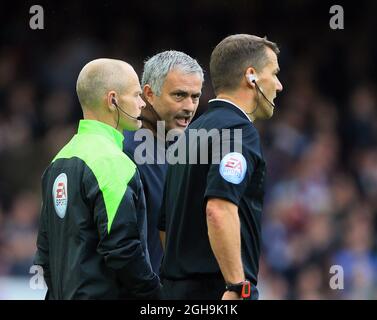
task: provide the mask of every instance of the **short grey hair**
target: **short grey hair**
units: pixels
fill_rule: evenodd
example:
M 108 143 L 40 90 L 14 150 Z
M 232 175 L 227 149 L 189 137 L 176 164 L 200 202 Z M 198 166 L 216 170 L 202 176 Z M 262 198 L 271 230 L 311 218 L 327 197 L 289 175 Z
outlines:
M 143 88 L 147 84 L 149 84 L 152 90 L 157 96 L 161 95 L 162 86 L 168 73 L 173 69 L 177 69 L 187 74 L 197 73 L 201 77 L 202 83 L 204 80 L 204 75 L 203 71 L 201 67 L 195 59 L 184 53 L 179 51 L 169 50 L 157 54 L 150 58 L 145 61 L 144 66 L 141 83 Z

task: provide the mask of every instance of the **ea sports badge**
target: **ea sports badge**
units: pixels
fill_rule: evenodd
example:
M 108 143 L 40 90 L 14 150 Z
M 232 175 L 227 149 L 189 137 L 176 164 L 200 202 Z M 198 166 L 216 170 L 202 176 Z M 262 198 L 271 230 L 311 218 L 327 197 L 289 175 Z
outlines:
M 62 219 L 63 219 L 66 213 L 68 201 L 67 179 L 67 175 L 65 173 L 61 173 L 55 180 L 52 190 L 53 201 L 56 213 Z
M 234 184 L 238 184 L 242 182 L 245 176 L 247 168 L 246 158 L 240 153 L 236 152 L 232 152 L 225 155 L 220 163 L 219 171 L 222 177 L 227 181 Z

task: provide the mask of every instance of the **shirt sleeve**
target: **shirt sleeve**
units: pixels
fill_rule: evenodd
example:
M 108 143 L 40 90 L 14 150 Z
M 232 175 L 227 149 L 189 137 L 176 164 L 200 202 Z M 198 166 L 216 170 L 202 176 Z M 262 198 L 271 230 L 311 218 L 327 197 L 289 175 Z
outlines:
M 139 176 L 137 169 L 128 184 L 122 198 L 111 221 L 103 197 L 103 190 L 99 190 L 98 184 L 89 181 L 90 179 L 86 182 L 87 186 L 87 195 L 94 205 L 94 220 L 97 226 L 100 240 L 98 245 L 97 250 L 104 258 L 107 267 L 114 270 L 119 280 L 131 296 L 142 299 L 157 298 L 160 290 L 160 282 L 159 278 L 153 271 L 150 264 L 147 248 L 142 240 L 146 233 L 145 224 L 145 200 L 141 182 Z M 115 188 L 120 187 L 116 180 L 121 178 L 116 175 L 111 177 L 106 185 L 106 193 L 116 192 Z
M 205 201 L 209 198 L 221 198 L 229 201 L 238 206 L 243 195 L 246 189 L 250 184 L 252 175 L 258 162 L 260 151 L 260 146 L 258 133 L 254 127 L 249 124 L 236 129 L 240 129 L 241 136 L 234 133 L 236 128 L 230 129 L 230 135 L 225 137 L 222 131 L 220 137 L 221 145 L 216 140 L 217 145 L 223 146 L 229 144 L 229 152 L 224 152 L 220 153 L 220 148 L 214 148 L 216 152 L 212 152 L 210 165 L 207 177 L 207 184 L 205 194 Z
M 45 183 L 46 171 L 42 178 L 42 201 L 41 210 L 39 218 L 39 224 L 37 240 L 37 251 L 34 260 L 34 264 L 42 267 L 43 271 L 43 276 L 47 286 L 48 292 L 47 290 L 46 298 L 47 298 L 52 289 L 52 285 L 50 272 L 49 261 L 49 248 L 47 228 L 46 223 L 47 223 L 46 219 L 48 218 L 48 213 L 46 207 L 46 190 Z

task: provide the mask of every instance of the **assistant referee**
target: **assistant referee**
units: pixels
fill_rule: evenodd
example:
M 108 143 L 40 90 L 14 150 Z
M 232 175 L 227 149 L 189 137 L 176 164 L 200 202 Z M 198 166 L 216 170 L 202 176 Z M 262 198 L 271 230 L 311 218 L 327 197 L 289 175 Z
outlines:
M 177 143 L 177 150 L 188 150 L 185 164 L 180 163 L 169 166 L 159 224 L 165 249 L 161 275 L 164 286 L 163 291 L 164 297 L 168 299 L 258 299 L 257 282 L 261 235 L 261 219 L 264 191 L 266 167 L 258 133 L 253 123 L 256 119 L 268 119 L 273 115 L 274 107 L 273 101 L 277 92 L 282 90 L 282 86 L 277 77 L 279 70 L 277 55 L 279 51 L 276 44 L 264 38 L 243 34 L 228 36 L 217 45 L 212 53 L 210 63 L 210 75 L 217 98 L 209 101 L 208 111 L 191 124 Z M 219 138 L 214 137 L 204 142 L 199 139 L 192 141 L 189 133 L 192 129 L 219 132 Z M 193 155 L 200 155 L 203 150 L 208 150 L 209 163 L 192 163 Z M 229 143 L 230 148 L 225 154 L 221 152 L 220 160 L 216 163 L 218 148 L 212 149 L 214 142 L 218 145 Z M 225 135 L 221 129 L 230 129 L 230 135 Z M 241 130 L 241 139 L 237 138 L 236 129 Z
M 65 145 L 45 171 L 42 181 L 42 192 L 43 200 L 37 244 L 36 264 L 43 267 L 44 275 L 48 288 L 47 299 L 106 299 L 137 298 L 141 299 L 158 298 L 160 289 L 159 277 L 152 271 L 147 248 L 146 207 L 143 189 L 137 168 L 130 158 L 122 152 L 123 140 L 123 130 L 137 130 L 142 123 L 137 118 L 146 103 L 140 98 L 141 90 L 137 74 L 131 66 L 123 61 L 110 59 L 98 59 L 90 62 L 80 72 L 77 82 L 77 92 L 85 119 L 80 121 L 77 134 Z

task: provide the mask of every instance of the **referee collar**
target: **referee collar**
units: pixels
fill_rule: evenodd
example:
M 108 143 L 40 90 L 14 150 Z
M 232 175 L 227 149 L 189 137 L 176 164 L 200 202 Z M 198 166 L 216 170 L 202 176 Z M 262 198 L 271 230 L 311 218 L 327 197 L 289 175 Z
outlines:
M 102 136 L 106 138 L 114 144 L 120 149 L 122 150 L 124 137 L 119 131 L 107 124 L 96 120 L 80 119 L 79 125 L 77 134 L 81 135 L 82 134 L 98 135 Z
M 217 101 L 222 102 L 224 102 L 231 105 L 235 107 L 242 112 L 249 121 L 252 122 L 244 110 L 232 102 L 226 99 L 222 99 L 216 98 L 214 99 L 212 99 L 208 101 L 208 103 L 217 102 Z

